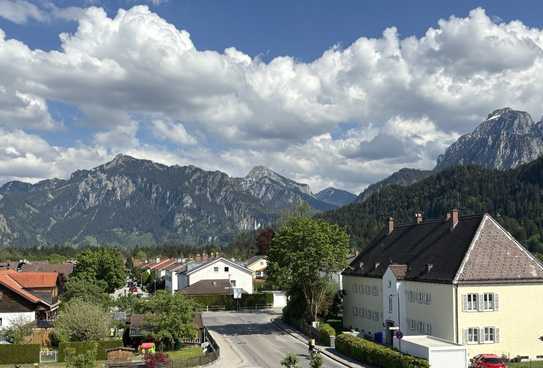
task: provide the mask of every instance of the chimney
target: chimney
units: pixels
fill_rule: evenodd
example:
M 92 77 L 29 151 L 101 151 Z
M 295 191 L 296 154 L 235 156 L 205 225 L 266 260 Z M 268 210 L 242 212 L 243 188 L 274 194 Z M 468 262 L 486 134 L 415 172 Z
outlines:
M 425 268 L 426 273 L 429 273 L 433 268 L 433 264 L 427 264 L 426 263 Z
M 388 220 L 388 225 L 387 234 L 390 235 L 394 230 L 394 221 L 393 217 L 389 217 Z
M 159 263 L 160 261 L 160 257 L 156 257 L 155 261 L 157 262 L 155 263 Z
M 458 224 L 459 220 L 459 210 L 455 208 L 451 210 L 449 220 L 450 218 L 450 227 L 452 231 Z
M 208 260 L 208 256 L 206 252 L 204 251 L 202 254 L 202 261 L 206 261 Z
M 417 224 L 421 224 L 423 221 L 423 217 L 422 213 L 418 212 L 415 214 L 416 222 Z

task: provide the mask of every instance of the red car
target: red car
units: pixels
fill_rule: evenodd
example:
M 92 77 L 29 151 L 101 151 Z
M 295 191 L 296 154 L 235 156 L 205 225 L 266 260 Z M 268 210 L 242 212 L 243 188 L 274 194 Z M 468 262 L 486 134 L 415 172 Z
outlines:
M 471 360 L 472 364 L 471 363 L 471 368 L 508 368 L 504 362 L 501 358 L 494 354 L 481 354 L 476 356 Z

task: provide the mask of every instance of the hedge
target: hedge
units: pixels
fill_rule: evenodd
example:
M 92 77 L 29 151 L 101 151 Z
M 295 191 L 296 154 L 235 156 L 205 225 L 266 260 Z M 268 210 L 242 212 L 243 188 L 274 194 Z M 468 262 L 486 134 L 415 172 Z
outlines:
M 26 364 L 39 363 L 41 346 L 38 344 L 2 344 L 0 347 L 0 364 Z
M 81 354 L 86 352 L 90 350 L 96 349 L 96 360 L 107 360 L 107 355 L 106 350 L 117 347 L 122 347 L 123 345 L 122 340 L 102 340 L 100 341 L 76 342 L 61 342 L 59 345 L 58 362 L 65 362 L 66 349 L 74 349 L 76 354 Z
M 330 346 L 330 337 L 332 336 L 336 336 L 336 332 L 334 328 L 330 325 L 326 323 L 321 322 L 318 329 L 319 333 L 319 340 L 322 344 L 326 346 Z
M 189 295 L 188 297 L 204 307 L 209 306 L 216 306 L 223 307 L 228 310 L 236 309 L 238 305 L 238 300 L 234 299 L 232 295 Z M 248 308 L 260 305 L 269 305 L 273 304 L 273 293 L 256 293 L 254 294 L 242 294 L 242 298 L 239 301 L 239 307 L 244 308 Z
M 421 359 L 408 355 L 406 355 L 379 344 L 347 334 L 341 334 L 336 339 L 336 348 L 339 352 L 356 360 L 363 364 L 367 364 L 379 368 L 429 368 L 429 364 L 427 360 Z

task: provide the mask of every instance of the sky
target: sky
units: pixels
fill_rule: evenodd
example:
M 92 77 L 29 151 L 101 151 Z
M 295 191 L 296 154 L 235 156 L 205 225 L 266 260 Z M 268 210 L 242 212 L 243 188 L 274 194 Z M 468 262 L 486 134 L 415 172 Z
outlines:
M 167 164 L 194 165 L 211 170 L 221 170 L 233 176 L 244 176 L 255 165 L 264 165 L 285 176 L 310 184 L 314 192 L 330 186 L 360 192 L 364 187 L 404 167 L 432 169 L 438 155 L 463 134 L 468 133 L 492 111 L 506 106 L 529 112 L 538 121 L 543 113 L 543 94 L 538 90 L 543 81 L 543 2 L 526 1 L 519 7 L 508 1 L 314 1 L 309 0 L 261 2 L 245 0 L 218 1 L 150 0 L 0 0 L 0 183 L 15 180 L 33 182 L 54 177 L 67 178 L 74 170 L 92 168 L 122 153 Z

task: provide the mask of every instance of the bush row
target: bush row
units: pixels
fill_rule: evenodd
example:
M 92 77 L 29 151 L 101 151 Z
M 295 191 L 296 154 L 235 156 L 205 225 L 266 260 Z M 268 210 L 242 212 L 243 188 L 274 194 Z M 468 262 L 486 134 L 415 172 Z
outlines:
M 228 310 L 237 308 L 238 302 L 230 295 L 197 295 L 193 296 L 186 296 L 204 307 L 209 306 L 216 306 L 223 307 Z M 241 299 L 239 301 L 239 306 L 242 308 L 253 307 L 259 305 L 269 305 L 273 304 L 273 293 L 256 293 L 254 294 L 243 294 Z
M 0 345 L 0 364 L 26 364 L 39 363 L 41 346 L 38 344 L 6 344 L 4 345 Z
M 319 334 L 319 340 L 321 344 L 326 346 L 330 346 L 330 337 L 332 336 L 336 336 L 336 332 L 334 328 L 330 325 L 327 323 L 320 322 L 318 330 Z
M 336 340 L 336 349 L 340 352 L 358 361 L 363 364 L 367 364 L 379 368 L 429 368 L 429 364 L 427 360 L 421 359 L 408 355 L 403 354 L 399 352 L 373 342 L 346 334 L 340 334 Z
M 105 340 L 101 341 L 79 342 L 61 342 L 59 345 L 58 362 L 64 362 L 66 357 L 66 349 L 73 349 L 77 355 L 84 353 L 88 351 L 96 349 L 96 360 L 106 360 L 107 356 L 106 350 L 109 349 L 123 346 L 122 340 Z

